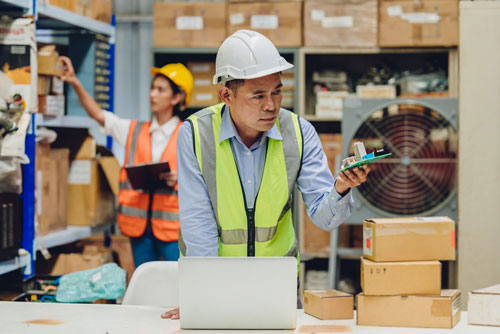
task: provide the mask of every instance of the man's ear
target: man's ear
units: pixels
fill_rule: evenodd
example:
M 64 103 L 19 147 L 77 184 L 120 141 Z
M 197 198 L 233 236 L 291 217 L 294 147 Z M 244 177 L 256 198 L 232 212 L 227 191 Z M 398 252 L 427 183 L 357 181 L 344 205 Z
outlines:
M 218 93 L 220 98 L 222 102 L 228 106 L 231 106 L 232 102 L 234 98 L 234 94 L 233 94 L 232 90 L 227 87 L 223 85 L 218 88 Z

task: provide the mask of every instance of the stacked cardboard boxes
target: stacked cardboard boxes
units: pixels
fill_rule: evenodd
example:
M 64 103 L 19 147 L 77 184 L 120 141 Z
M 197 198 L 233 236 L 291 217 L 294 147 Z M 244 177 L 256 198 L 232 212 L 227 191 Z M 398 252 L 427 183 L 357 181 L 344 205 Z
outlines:
M 302 2 L 298 1 L 249 1 L 239 2 L 230 2 L 228 6 L 228 13 L 227 36 L 239 30 L 243 29 L 256 31 L 266 36 L 274 43 L 276 47 L 298 47 L 302 45 Z
M 414 217 L 412 218 L 390 218 L 365 220 L 363 224 L 363 253 L 364 257 L 361 261 L 361 286 L 364 291 L 357 296 L 357 325 L 444 328 L 453 328 L 460 319 L 460 290 L 441 290 L 441 264 L 438 260 L 455 260 L 455 222 L 447 217 Z
M 193 76 L 194 84 L 189 107 L 194 108 L 198 107 L 202 108 L 219 103 L 218 88 L 219 86 L 212 83 L 213 78 L 215 74 L 215 62 L 188 62 L 187 66 Z
M 215 2 L 155 2 L 153 12 L 153 47 L 207 47 L 218 48 L 226 37 L 226 2 Z
M 115 197 L 118 193 L 120 167 L 118 162 L 111 152 L 102 147 L 96 146 L 95 140 L 91 137 L 87 137 L 79 148 L 70 164 L 68 177 L 67 216 L 68 225 L 90 226 L 94 227 L 100 225 L 114 221 L 115 207 Z
M 65 107 L 64 86 L 63 82 L 60 78 L 63 74 L 64 65 L 60 59 L 55 45 L 46 45 L 39 49 L 37 58 L 38 62 L 38 78 L 37 82 L 38 100 L 38 110 L 41 114 L 56 116 L 62 116 L 65 112 Z
M 36 209 L 37 233 L 44 235 L 59 230 L 65 229 L 67 225 L 67 198 L 68 192 L 67 179 L 69 167 L 69 149 L 63 148 L 57 149 L 51 148 L 47 145 L 38 144 L 36 150 Z

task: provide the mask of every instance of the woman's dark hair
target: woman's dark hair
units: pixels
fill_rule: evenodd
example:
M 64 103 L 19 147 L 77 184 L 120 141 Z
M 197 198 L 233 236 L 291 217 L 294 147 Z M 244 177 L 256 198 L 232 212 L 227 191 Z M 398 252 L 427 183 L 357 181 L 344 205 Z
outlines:
M 162 77 L 166 78 L 169 83 L 172 90 L 173 95 L 180 94 L 184 96 L 183 100 L 174 106 L 173 111 L 173 116 L 177 116 L 181 118 L 182 119 L 181 113 L 182 109 L 185 99 L 185 94 L 180 88 L 177 84 L 176 84 L 169 78 L 164 75 L 160 74 L 156 74 L 151 83 L 152 86 L 153 81 L 158 77 Z

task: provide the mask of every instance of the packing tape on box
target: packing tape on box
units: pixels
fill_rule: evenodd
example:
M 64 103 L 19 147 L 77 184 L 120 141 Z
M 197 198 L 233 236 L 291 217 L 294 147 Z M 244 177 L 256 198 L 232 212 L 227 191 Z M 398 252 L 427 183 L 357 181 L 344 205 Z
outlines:
M 424 228 L 420 227 L 416 228 L 406 227 L 392 227 L 390 228 L 378 228 L 375 233 L 377 237 L 382 236 L 405 235 L 411 234 L 422 235 L 445 235 L 450 233 L 450 230 L 444 228 L 441 232 L 431 228 Z

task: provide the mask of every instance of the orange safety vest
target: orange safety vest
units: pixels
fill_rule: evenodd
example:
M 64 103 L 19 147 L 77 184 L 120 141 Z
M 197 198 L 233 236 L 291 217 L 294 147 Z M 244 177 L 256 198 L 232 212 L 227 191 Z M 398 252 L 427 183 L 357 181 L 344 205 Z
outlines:
M 151 122 L 140 122 L 133 120 L 130 126 L 126 147 L 125 160 L 120 175 L 120 190 L 118 198 L 119 205 L 117 218 L 121 233 L 129 237 L 139 237 L 144 234 L 148 221 L 148 209 L 151 203 L 151 225 L 154 236 L 163 241 L 177 241 L 180 229 L 178 197 L 178 186 L 156 189 L 152 197 L 147 191 L 137 190 L 132 189 L 125 169 L 126 165 L 134 165 L 152 162 L 151 136 L 149 131 Z M 161 157 L 161 161 L 168 161 L 171 171 L 177 172 L 177 164 L 176 145 L 178 133 L 182 122 L 180 122 L 171 137 Z

